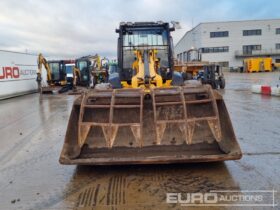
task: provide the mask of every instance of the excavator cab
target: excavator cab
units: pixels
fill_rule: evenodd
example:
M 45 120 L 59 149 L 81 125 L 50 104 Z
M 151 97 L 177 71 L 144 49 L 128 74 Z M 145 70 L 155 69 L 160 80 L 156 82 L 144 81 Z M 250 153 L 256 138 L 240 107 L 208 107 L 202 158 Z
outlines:
M 76 64 L 75 65 L 78 70 L 79 68 L 80 74 L 80 78 L 78 78 L 77 84 L 80 86 L 84 86 L 89 87 L 90 85 L 91 78 L 90 71 L 91 61 L 85 57 L 84 57 L 76 60 Z
M 173 45 L 170 33 L 174 28 L 163 22 L 133 22 L 122 23 L 116 31 L 119 35 L 118 42 L 118 60 L 117 69 L 109 73 L 110 88 L 93 88 L 75 100 L 70 117 L 63 147 L 60 158 L 60 163 L 65 164 L 104 165 L 129 164 L 158 164 L 190 162 L 204 162 L 240 159 L 242 155 L 240 148 L 236 139 L 229 115 L 222 97 L 217 91 L 212 89 L 210 85 L 203 85 L 199 83 L 189 83 L 183 80 L 182 73 L 175 71 L 173 63 Z
M 56 61 L 49 61 L 48 64 L 50 68 L 51 72 L 51 83 L 55 85 L 62 85 L 62 86 L 67 84 L 66 71 L 66 69 L 64 67 L 64 61 L 60 60 Z
M 80 86 L 93 87 L 98 83 L 101 81 L 106 83 L 108 77 L 107 72 L 107 66 L 108 60 L 104 58 L 102 60 L 99 55 L 95 54 L 97 55 L 91 56 L 87 56 L 80 58 L 76 60 L 76 67 L 79 71 L 79 77 L 77 81 L 77 85 Z

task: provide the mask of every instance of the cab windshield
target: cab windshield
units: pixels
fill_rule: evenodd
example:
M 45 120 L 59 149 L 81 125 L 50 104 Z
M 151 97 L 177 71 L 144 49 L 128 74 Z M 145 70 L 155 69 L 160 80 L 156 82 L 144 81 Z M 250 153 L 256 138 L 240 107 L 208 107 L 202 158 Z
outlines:
M 134 60 L 135 55 L 134 54 L 134 50 L 145 50 L 156 49 L 157 51 L 157 57 L 160 58 L 160 65 L 163 67 L 168 67 L 169 64 L 168 59 L 168 42 L 167 31 L 162 28 L 153 28 L 152 30 L 144 29 L 131 28 L 131 29 L 127 28 L 127 29 L 123 34 L 123 68 L 127 69 L 132 67 L 132 64 Z
M 89 79 L 88 65 L 87 61 L 79 61 L 78 63 L 78 67 L 80 71 L 81 75 L 81 81 L 88 81 Z
M 51 71 L 52 79 L 55 80 L 59 80 L 60 73 L 59 68 L 59 63 L 49 63 L 49 64 Z
M 167 36 L 166 31 L 162 31 L 158 30 L 158 31 L 151 30 L 149 31 L 130 31 L 126 33 L 123 37 L 124 37 L 123 44 L 124 42 L 124 47 L 133 47 L 139 49 L 153 49 L 159 47 L 167 46 L 168 45 L 167 40 Z

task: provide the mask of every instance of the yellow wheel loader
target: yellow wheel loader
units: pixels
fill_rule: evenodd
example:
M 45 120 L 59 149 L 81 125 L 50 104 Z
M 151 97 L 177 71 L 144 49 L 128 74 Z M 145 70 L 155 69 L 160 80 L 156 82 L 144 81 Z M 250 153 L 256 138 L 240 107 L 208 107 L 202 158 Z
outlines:
M 75 100 L 69 121 L 64 144 L 60 158 L 60 163 L 67 164 L 102 165 L 131 164 L 152 164 L 219 161 L 240 159 L 242 155 L 240 148 L 236 139 L 229 115 L 221 95 L 209 85 L 203 85 L 190 81 L 184 81 L 181 73 L 173 70 L 173 44 L 170 32 L 176 30 L 167 23 L 159 22 L 135 22 L 122 23 L 116 31 L 119 35 L 118 42 L 118 69 L 109 75 L 110 88 L 96 88 L 87 92 Z

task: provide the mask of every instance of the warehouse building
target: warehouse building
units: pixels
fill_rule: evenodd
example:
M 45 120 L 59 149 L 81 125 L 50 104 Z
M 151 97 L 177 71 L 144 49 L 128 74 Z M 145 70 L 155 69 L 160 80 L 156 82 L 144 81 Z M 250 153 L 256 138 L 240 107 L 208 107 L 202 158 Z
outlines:
M 175 55 L 179 61 L 184 62 L 191 60 L 188 51 L 191 49 L 198 49 L 201 54 L 202 61 L 217 62 L 226 67 L 239 67 L 243 65 L 243 59 L 250 57 L 273 57 L 273 62 L 280 63 L 280 19 L 271 19 L 269 20 L 257 20 L 237 21 L 215 22 L 200 23 L 191 30 L 185 33 L 185 34 L 175 46 Z

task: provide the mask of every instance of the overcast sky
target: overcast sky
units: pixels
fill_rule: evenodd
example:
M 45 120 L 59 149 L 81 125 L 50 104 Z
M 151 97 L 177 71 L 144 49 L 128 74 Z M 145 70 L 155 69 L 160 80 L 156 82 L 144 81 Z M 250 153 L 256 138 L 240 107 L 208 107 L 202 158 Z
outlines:
M 173 20 L 181 22 L 182 29 L 173 32 L 174 42 L 176 43 L 183 35 L 187 31 L 201 22 L 233 20 L 260 19 L 271 19 L 280 17 L 280 0 L 179 0 L 0 0 L 0 49 L 25 52 L 26 51 L 34 53 L 42 52 L 46 56 L 50 57 L 73 58 L 85 55 L 98 53 L 103 56 L 107 56 L 111 58 L 116 57 L 117 35 L 114 30 L 118 27 L 120 21 L 156 21 L 161 20 L 169 22 Z

